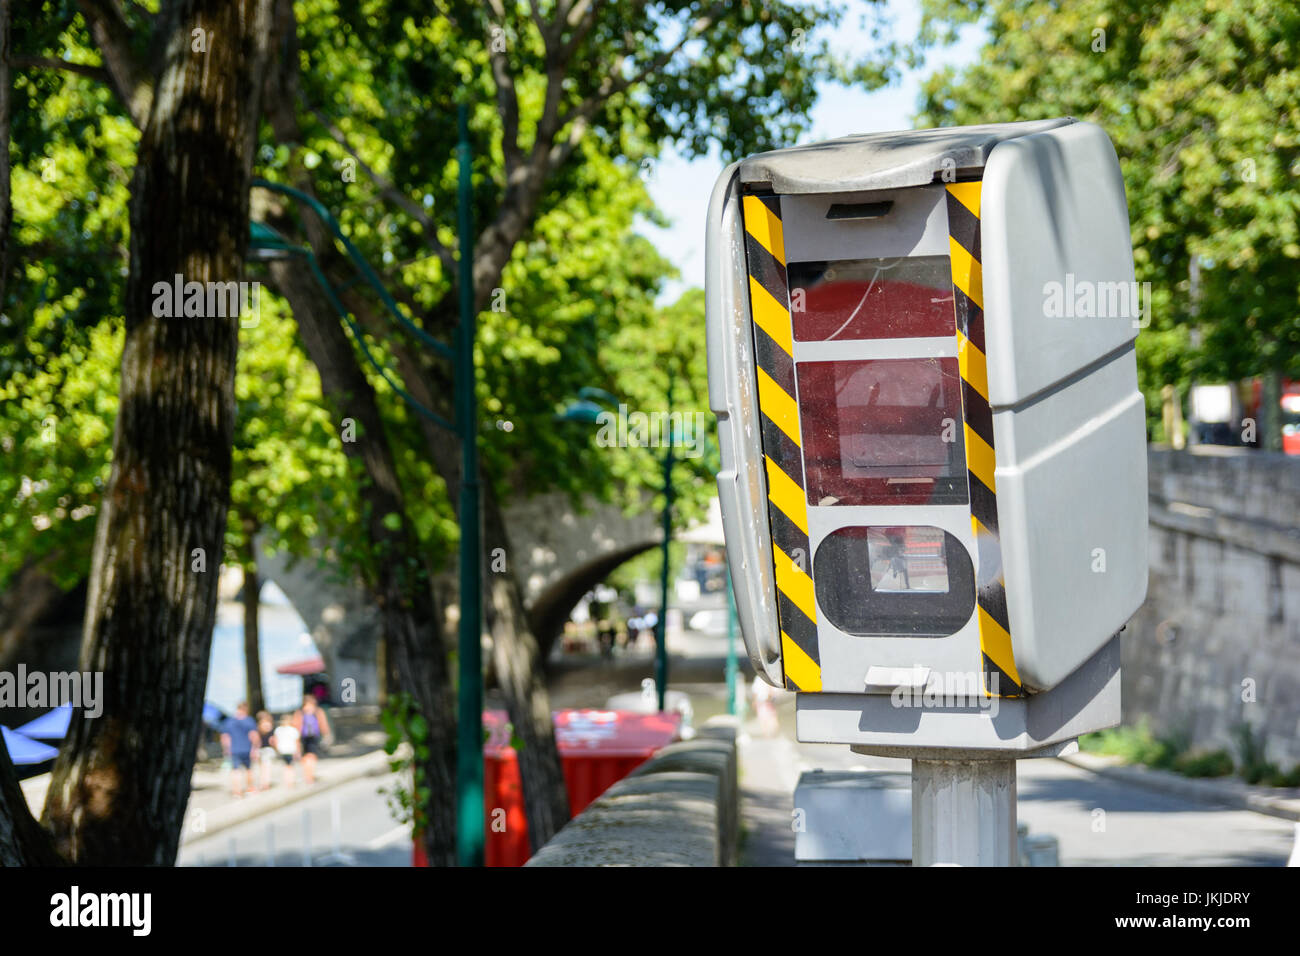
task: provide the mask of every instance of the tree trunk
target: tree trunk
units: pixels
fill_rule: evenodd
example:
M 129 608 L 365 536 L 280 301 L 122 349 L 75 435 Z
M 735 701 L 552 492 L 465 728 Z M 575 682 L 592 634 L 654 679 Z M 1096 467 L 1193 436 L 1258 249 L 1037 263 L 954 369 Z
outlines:
M 51 782 L 44 820 L 62 857 L 77 864 L 171 865 L 175 861 L 200 730 L 230 484 L 238 316 L 157 317 L 155 282 L 223 282 L 239 280 L 248 233 L 248 190 L 271 0 L 181 0 L 161 15 L 167 36 L 150 113 L 140 140 L 131 196 L 130 268 L 125 293 L 126 330 L 112 468 L 96 528 L 81 669 L 104 672 L 104 713 L 93 721 L 76 712 Z
M 539 644 L 526 613 L 522 586 L 516 571 L 503 513 L 490 480 L 481 481 L 481 499 L 484 521 L 483 553 L 505 555 L 506 569 L 497 572 L 489 559 L 485 577 L 487 593 L 484 609 L 493 644 L 492 663 L 513 724 L 528 753 L 520 753 L 520 770 L 530 837 L 534 849 L 540 847 L 571 818 L 562 768 L 555 742 L 550 701 Z M 408 350 L 397 345 L 393 350 L 403 382 L 416 400 L 449 418 L 454 412 L 438 400 L 451 392 L 451 382 L 427 367 L 422 367 Z M 458 510 L 461 476 L 458 443 L 435 424 L 422 417 L 421 428 L 429 458 L 445 482 L 452 506 Z M 360 315 L 369 316 L 372 333 L 381 333 L 363 300 L 352 294 L 344 301 Z M 447 325 L 445 315 L 429 323 L 435 326 Z M 434 308 L 446 310 L 445 302 Z
M 252 521 L 245 521 L 246 548 L 244 548 L 242 597 L 247 696 L 251 714 L 266 709 L 262 687 L 262 672 L 260 654 L 259 614 L 261 581 L 258 570 L 256 548 L 254 538 L 256 529 Z
M 338 316 L 309 267 L 299 260 L 273 262 L 270 272 L 277 287 L 289 300 L 305 351 L 318 369 L 323 393 L 331 397 L 341 417 L 355 421 L 355 441 L 343 442 L 344 453 L 363 462 L 368 479 L 361 489 L 362 505 L 368 515 L 367 533 L 374 552 L 374 566 L 367 571 L 367 583 L 381 614 L 386 669 L 401 676 L 402 687 L 412 695 L 428 727 L 427 751 L 420 764 L 429 792 L 421 820 L 428 862 L 436 867 L 456 864 L 456 714 L 445 644 L 426 566 L 419 552 L 404 509 L 403 494 L 377 401 Z M 298 69 L 296 20 L 291 0 L 279 0 L 276 16 L 278 67 L 270 77 L 268 90 L 269 118 L 277 140 L 293 145 L 302 139 L 295 109 L 298 99 Z M 304 210 L 303 220 L 311 246 L 322 256 L 334 248 L 332 238 L 316 216 Z M 310 178 L 299 168 L 293 184 L 311 194 Z
M 424 810 L 423 825 L 428 860 L 433 866 L 456 864 L 455 798 L 456 718 L 445 647 L 426 569 L 411 537 L 396 469 L 373 390 L 357 363 L 352 344 L 310 270 L 299 261 L 272 264 L 274 284 L 289 300 L 306 352 L 320 372 L 322 391 L 334 400 L 340 416 L 354 421 L 357 440 L 342 442 L 346 455 L 363 461 L 368 479 L 360 491 L 375 562 L 366 572 L 367 584 L 379 608 L 389 665 L 402 676 L 403 688 L 412 694 L 429 728 L 426 757 L 421 764 L 430 795 Z M 392 528 L 385 519 L 391 514 L 401 519 Z
M 520 584 L 512 569 L 503 574 L 488 574 L 487 622 L 493 637 L 493 658 L 511 718 L 529 754 L 521 756 L 521 777 L 533 845 L 539 846 L 569 820 L 568 805 L 537 643 L 528 627 Z M 286 28 L 293 25 L 291 6 L 282 0 L 280 29 L 285 37 L 271 100 L 280 106 L 272 111 L 271 122 L 279 143 L 298 144 L 301 138 L 294 107 L 297 100 L 297 57 Z M 419 402 L 452 418 L 450 379 L 418 364 L 404 348 L 394 349 L 405 386 Z M 454 508 L 458 504 L 461 469 L 456 439 L 432 423 L 422 419 L 423 433 L 432 462 L 444 480 Z M 314 316 L 326 316 L 343 345 L 333 350 L 333 362 L 350 365 L 346 377 L 369 389 L 354 351 L 322 295 L 316 307 L 309 307 Z M 488 554 L 496 547 L 509 548 L 499 510 L 488 483 L 484 481 L 485 547 Z M 323 262 L 328 262 L 335 246 L 312 215 L 304 218 L 309 241 Z M 454 326 L 455 298 L 448 296 L 433 308 L 428 327 L 442 329 Z M 406 652 L 398 646 L 399 631 L 385 631 L 387 664 L 399 673 L 410 675 L 403 663 Z M 344 300 L 360 314 L 367 312 L 364 300 L 352 292 Z M 273 274 L 282 275 L 288 270 L 304 273 L 302 265 L 273 267 Z M 322 386 L 327 393 L 357 396 L 358 392 L 337 392 L 327 384 L 322 367 Z M 447 726 L 454 749 L 454 713 L 449 708 Z M 499 269 L 479 296 L 487 295 L 499 279 Z M 293 183 L 299 188 L 311 192 L 306 178 Z M 367 435 L 383 436 L 379 428 L 365 427 Z M 302 289 L 299 297 L 311 297 L 311 289 Z M 436 859 L 430 844 L 430 863 Z M 391 457 L 384 441 L 383 453 Z M 309 331 L 304 329 L 304 345 Z
M 5 745 L 0 738 L 0 867 L 21 866 L 52 866 L 61 863 L 48 833 L 40 827 L 29 811 Z
M 0 4 L 0 144 L 4 144 L 4 149 L 0 151 L 0 312 L 4 312 L 9 268 L 9 245 L 12 217 L 10 163 L 9 159 L 10 123 L 12 100 L 11 79 L 9 63 L 10 51 L 10 30 L 12 10 L 10 0 L 3 0 Z
M 488 482 L 483 484 L 484 544 L 489 556 L 499 548 L 508 561 L 505 568 L 498 573 L 489 562 L 487 577 L 488 598 L 485 608 L 492 637 L 493 661 L 500 690 L 504 696 L 515 732 L 523 741 L 518 756 L 531 847 L 534 853 L 549 841 L 570 818 L 567 790 L 556 743 L 550 702 L 539 647 L 528 622 L 518 578 L 509 565 L 512 555 L 500 505 Z

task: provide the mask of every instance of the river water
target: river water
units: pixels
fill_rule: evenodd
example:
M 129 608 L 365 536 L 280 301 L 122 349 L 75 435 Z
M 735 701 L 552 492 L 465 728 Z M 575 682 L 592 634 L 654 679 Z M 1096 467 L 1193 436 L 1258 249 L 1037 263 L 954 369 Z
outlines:
M 262 588 L 259 615 L 259 631 L 263 692 L 268 710 L 276 711 L 291 710 L 301 701 L 302 677 L 276 674 L 276 667 L 320 655 L 303 622 L 274 582 L 266 582 Z M 218 615 L 212 642 L 206 699 L 229 713 L 246 695 L 242 604 L 232 601 L 222 601 L 218 607 Z

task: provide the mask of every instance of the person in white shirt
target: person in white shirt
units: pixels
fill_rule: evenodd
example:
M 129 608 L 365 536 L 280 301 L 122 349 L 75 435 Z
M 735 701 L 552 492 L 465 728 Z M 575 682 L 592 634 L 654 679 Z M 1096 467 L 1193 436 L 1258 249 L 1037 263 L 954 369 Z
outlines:
M 286 788 L 291 788 L 295 781 L 293 766 L 296 758 L 300 756 L 300 734 L 298 730 L 293 724 L 292 717 L 287 714 L 281 717 L 280 725 L 276 729 L 273 736 L 275 749 L 284 764 L 284 779 Z

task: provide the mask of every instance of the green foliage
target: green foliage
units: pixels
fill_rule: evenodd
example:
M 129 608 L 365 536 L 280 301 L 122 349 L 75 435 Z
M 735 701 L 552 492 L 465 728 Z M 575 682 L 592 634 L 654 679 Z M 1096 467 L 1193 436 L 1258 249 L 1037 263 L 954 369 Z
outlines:
M 927 125 L 1024 120 L 1070 115 L 1101 124 L 1115 144 L 1127 187 L 1137 279 L 1153 283 L 1152 325 L 1137 338 L 1139 373 L 1151 424 L 1158 422 L 1162 384 L 1186 388 L 1192 378 L 1234 380 L 1276 368 L 1291 378 L 1300 374 L 1300 192 L 1296 185 L 1300 164 L 1300 8 L 1267 0 L 1079 0 L 1066 5 L 1046 0 L 926 0 L 929 37 L 956 23 L 983 20 L 991 36 L 977 64 L 963 71 L 941 70 L 926 84 L 920 122 Z M 1199 269 L 1199 293 L 1193 291 L 1193 262 Z
M 116 412 L 116 356 L 121 352 L 122 332 L 120 320 L 106 322 L 84 333 L 84 342 L 44 358 L 40 365 L 10 375 L 0 386 L 0 454 L 6 463 L 0 471 L 0 500 L 6 503 L 0 514 L 0 586 L 26 562 L 45 558 L 59 585 L 69 588 L 83 576 L 88 566 L 101 490 L 108 477 L 113 417 Z
M 88 568 L 101 487 L 107 479 L 117 398 L 117 367 L 122 341 L 121 279 L 126 269 L 126 208 L 137 133 L 107 88 L 81 76 L 45 70 L 13 72 L 14 109 L 9 147 L 14 221 L 10 238 L 13 266 L 0 308 L 0 498 L 0 588 L 27 561 L 42 561 L 63 587 L 71 587 Z M 79 30 L 66 26 L 71 17 L 54 15 L 60 4 L 44 3 L 15 9 L 11 47 L 15 53 L 54 50 L 74 62 L 94 63 L 97 56 Z
M 638 412 L 667 411 L 670 375 L 673 411 L 706 413 L 702 294 L 696 289 L 666 307 L 657 303 L 673 268 L 637 230 L 643 221 L 660 221 L 642 181 L 641 164 L 670 143 L 689 156 L 717 147 L 727 158 L 789 143 L 804 129 L 820 78 L 877 86 L 888 80 L 901 60 L 884 40 L 851 61 L 832 58 L 825 43 L 843 14 L 830 2 L 621 2 L 596 3 L 554 107 L 574 117 L 588 98 L 614 87 L 544 186 L 500 278 L 500 296 L 481 315 L 477 351 L 483 468 L 503 498 L 555 489 L 641 509 L 661 504 L 660 448 L 600 448 L 593 427 L 554 420 L 583 386 L 603 387 Z M 67 71 L 24 67 L 14 72 L 13 162 L 16 268 L 0 308 L 0 498 L 0 588 L 23 563 L 45 557 L 69 586 L 88 569 L 99 488 L 107 478 L 122 336 L 122 286 L 127 267 L 127 205 L 138 132 L 107 85 Z M 298 0 L 302 142 L 278 143 L 264 126 L 254 172 L 275 180 L 301 170 L 365 256 L 414 309 L 446 317 L 449 251 L 456 246 L 455 102 L 471 102 L 475 220 L 480 238 L 515 195 L 507 186 L 503 117 L 489 59 L 489 43 L 503 38 L 519 106 L 520 147 L 527 156 L 546 108 L 548 56 L 527 7 L 508 4 L 498 24 L 484 5 L 453 0 Z M 341 454 L 336 396 L 323 396 L 282 301 L 263 288 L 259 325 L 242 330 L 236 389 L 239 404 L 226 558 L 243 561 L 250 530 L 268 547 L 310 557 L 350 574 L 386 559 L 369 547 L 358 490 L 365 470 Z M 419 420 L 370 369 L 405 494 L 407 520 L 431 565 L 445 564 L 459 535 L 444 485 L 431 466 Z M 14 11 L 14 53 L 92 65 L 102 59 L 74 2 L 39 0 Z M 711 494 L 715 451 L 677 464 L 675 521 L 698 518 Z M 127 4 L 123 13 L 138 53 L 148 59 L 149 5 Z M 368 344 L 397 378 L 396 338 L 375 328 Z M 678 38 L 707 22 L 708 28 L 677 50 Z M 557 131 L 562 141 L 579 128 L 572 119 Z
M 662 547 L 655 547 L 629 560 L 618 567 L 609 575 L 607 583 L 619 591 L 620 595 L 630 607 L 636 604 L 634 599 L 635 585 L 642 581 L 658 582 L 662 566 Z M 670 588 L 684 566 L 686 558 L 686 543 L 674 540 L 669 546 Z
M 386 734 L 385 751 L 390 757 L 390 768 L 399 780 L 390 788 L 381 788 L 381 792 L 386 796 L 390 813 L 399 824 L 410 824 L 416 834 L 423 830 L 431 795 L 425 777 L 425 768 L 429 754 L 429 727 L 412 695 L 405 693 L 390 694 L 387 704 L 381 713 L 381 722 Z
M 716 490 L 713 479 L 717 469 L 714 419 L 708 408 L 704 310 L 704 293 L 698 289 L 689 289 L 672 305 L 662 309 L 658 321 L 642 326 L 626 325 L 612 341 L 611 363 L 615 376 L 615 391 L 632 410 L 669 411 L 667 398 L 671 382 L 672 410 L 697 415 L 689 427 L 698 422 L 708 431 L 697 436 L 704 454 L 686 458 L 684 449 L 674 448 L 674 525 L 699 519 Z M 654 491 L 653 507 L 657 510 L 663 507 L 662 448 L 644 449 L 640 460 L 620 453 L 622 449 L 606 448 L 600 451 L 618 456 L 619 475 L 631 501 L 643 491 Z
M 1296 764 L 1290 771 L 1285 772 L 1278 770 L 1264 781 L 1268 785 L 1281 788 L 1296 788 L 1300 787 L 1300 764 Z
M 553 420 L 584 385 L 604 388 L 640 411 L 666 409 L 666 369 L 677 372 L 674 409 L 705 412 L 702 295 L 697 293 L 664 311 L 654 304 L 672 268 L 636 230 L 639 219 L 657 219 L 641 180 L 639 164 L 670 141 L 689 156 L 717 143 L 728 157 L 788 143 L 805 127 L 818 77 L 877 85 L 888 80 L 897 52 L 883 43 L 851 63 L 831 58 L 825 42 L 841 15 L 837 6 L 820 3 L 711 4 L 678 0 L 649 7 L 637 2 L 598 3 L 561 94 L 560 113 L 574 109 L 612 79 L 655 64 L 658 78 L 617 92 L 588 120 L 589 130 L 570 159 L 547 181 L 528 235 L 513 250 L 489 309 L 480 315 L 479 345 L 482 460 L 501 497 L 551 490 L 618 500 L 630 509 L 646 507 L 645 493 L 659 491 L 656 454 L 594 447 L 591 428 Z M 272 177 L 292 167 L 310 170 L 318 194 L 363 253 L 424 310 L 442 305 L 450 287 L 444 260 L 430 251 L 429 238 L 454 249 L 456 220 L 455 101 L 470 101 L 475 175 L 474 218 L 481 232 L 513 197 L 507 190 L 502 117 L 489 63 L 489 44 L 503 45 L 519 104 L 520 144 L 526 155 L 544 110 L 547 61 L 541 37 L 524 7 L 507 7 L 499 24 L 479 4 L 433 3 L 344 4 L 329 0 L 305 0 L 298 5 L 302 41 L 304 142 L 296 149 L 264 145 L 260 156 Z M 680 512 L 685 518 L 699 513 L 710 482 L 692 461 L 683 467 Z M 707 11 L 717 21 L 701 38 L 668 56 L 676 39 Z M 390 202 L 366 169 L 393 183 L 409 204 Z M 624 60 L 619 50 L 632 40 L 633 54 Z
M 1231 775 L 1235 768 L 1231 755 L 1222 749 L 1206 752 L 1192 753 L 1181 756 L 1174 764 L 1174 769 L 1186 776 L 1193 777 L 1221 777 Z
M 1162 769 L 1174 769 L 1179 757 L 1187 750 L 1186 741 L 1177 737 L 1155 738 L 1144 720 L 1135 726 L 1125 725 L 1082 736 L 1078 739 L 1082 750 L 1120 757 L 1129 763 L 1138 763 Z
M 1275 764 L 1267 760 L 1265 735 L 1256 731 L 1249 723 L 1243 722 L 1233 729 L 1233 736 L 1240 766 L 1240 773 L 1243 779 L 1252 784 L 1285 785 L 1271 783 L 1284 776 Z
M 482 367 L 479 391 L 484 428 L 481 443 L 485 471 L 498 478 L 498 491 L 506 498 L 521 491 L 564 490 L 576 500 L 588 494 L 608 498 L 620 485 L 627 503 L 640 503 L 640 491 L 652 478 L 655 457 L 637 449 L 596 448 L 594 425 L 555 420 L 584 386 L 600 387 L 628 400 L 644 395 L 643 372 L 689 349 L 689 340 L 629 341 L 628 334 L 660 328 L 666 320 L 654 301 L 673 268 L 648 241 L 634 232 L 639 218 L 657 215 L 635 170 L 592 153 L 580 171 L 577 191 L 553 198 L 555 206 L 540 217 L 529 240 L 517 247 L 502 279 L 501 310 L 481 314 L 478 352 Z M 666 400 L 662 385 L 653 405 L 633 407 L 664 408 Z M 509 432 L 495 426 L 509 421 Z
M 1223 777 L 1238 773 L 1247 783 L 1278 787 L 1300 787 L 1300 764 L 1285 773 L 1265 758 L 1265 739 L 1248 724 L 1243 723 L 1234 728 L 1233 734 L 1237 757 L 1224 750 L 1190 751 L 1186 735 L 1178 734 L 1158 738 L 1153 736 L 1146 722 L 1142 721 L 1135 726 L 1123 726 L 1085 735 L 1079 738 L 1081 750 L 1117 756 L 1128 762 L 1174 771 L 1190 777 Z
M 255 325 L 242 329 L 236 376 L 237 417 L 232 466 L 231 508 L 226 539 L 228 561 L 239 562 L 249 526 L 261 535 L 263 547 L 270 550 L 283 549 L 300 556 L 310 555 L 321 539 L 344 539 L 355 526 L 358 507 L 355 476 L 340 447 L 334 415 L 322 397 L 318 374 L 296 342 L 296 327 L 284 302 L 262 289 Z

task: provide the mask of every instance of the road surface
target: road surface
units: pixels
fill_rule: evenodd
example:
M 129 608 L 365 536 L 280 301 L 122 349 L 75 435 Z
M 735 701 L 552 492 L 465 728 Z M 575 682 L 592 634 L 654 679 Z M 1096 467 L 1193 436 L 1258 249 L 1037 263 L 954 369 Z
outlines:
M 1076 866 L 1285 866 L 1296 836 L 1293 822 L 1248 811 L 1214 807 L 1152 789 L 1110 779 L 1050 757 L 1018 761 L 1018 818 L 1035 834 L 1050 834 L 1059 840 L 1060 864 Z M 783 734 L 772 738 L 753 737 L 741 750 L 741 786 L 745 792 L 746 854 L 749 865 L 789 865 L 793 862 L 794 836 L 791 827 L 794 786 L 802 770 L 884 769 L 909 772 L 909 761 L 857 756 L 846 747 L 800 744 Z
M 412 846 L 409 826 L 400 826 L 390 817 L 385 797 L 378 792 L 380 787 L 391 788 L 397 778 L 391 775 L 364 777 L 342 784 L 207 837 L 187 842 L 179 854 L 178 866 L 298 866 L 313 865 L 410 866 Z

